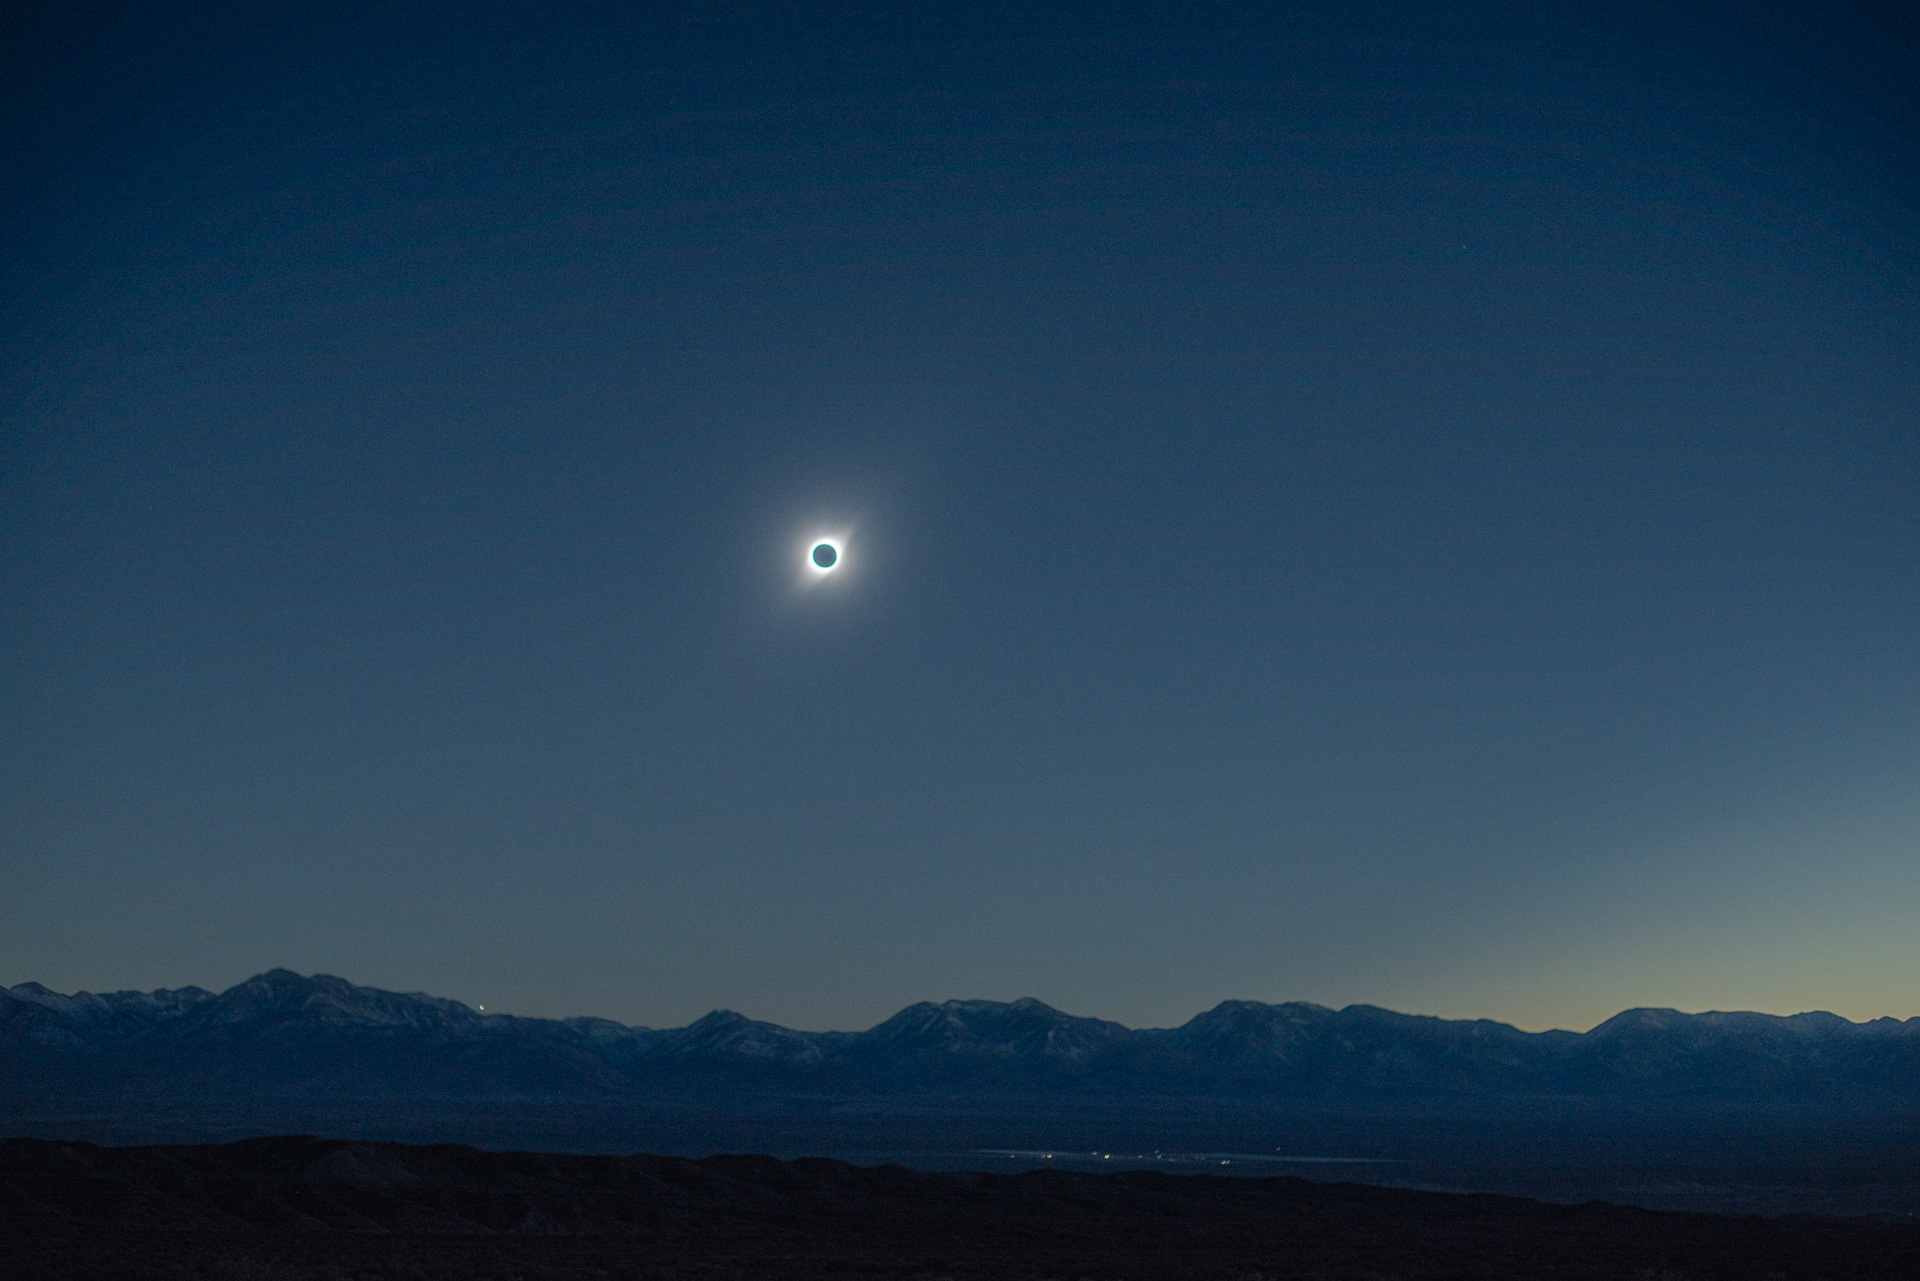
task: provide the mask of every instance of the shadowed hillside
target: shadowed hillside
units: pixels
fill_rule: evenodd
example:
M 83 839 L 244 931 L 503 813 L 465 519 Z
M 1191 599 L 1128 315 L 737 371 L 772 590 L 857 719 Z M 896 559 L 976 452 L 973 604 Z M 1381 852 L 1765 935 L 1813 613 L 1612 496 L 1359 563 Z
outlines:
M 1920 1227 L 1841 1221 L 1763 1221 L 1651 1212 L 1597 1203 L 1567 1207 L 1513 1198 L 1438 1194 L 1281 1179 L 1226 1179 L 1153 1173 L 927 1173 L 822 1160 L 783 1162 L 766 1157 L 582 1157 L 280 1137 L 223 1146 L 118 1148 L 12 1139 L 0 1144 L 0 1231 L 12 1242 L 9 1275 L 23 1280 L 72 1275 L 177 1276 L 215 1272 L 292 1277 L 867 1276 L 1199 1278 L 1269 1276 L 1440 1278 L 1756 1278 L 1890 1281 L 1920 1274 Z

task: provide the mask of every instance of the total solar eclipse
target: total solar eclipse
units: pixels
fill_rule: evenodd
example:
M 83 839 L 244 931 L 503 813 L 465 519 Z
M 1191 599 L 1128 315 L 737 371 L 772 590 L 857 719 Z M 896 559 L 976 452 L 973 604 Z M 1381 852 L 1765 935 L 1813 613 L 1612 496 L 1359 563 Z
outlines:
M 803 563 L 807 576 L 819 579 L 834 573 L 845 566 L 844 540 L 838 536 L 821 536 L 815 535 L 802 545 L 806 548 Z

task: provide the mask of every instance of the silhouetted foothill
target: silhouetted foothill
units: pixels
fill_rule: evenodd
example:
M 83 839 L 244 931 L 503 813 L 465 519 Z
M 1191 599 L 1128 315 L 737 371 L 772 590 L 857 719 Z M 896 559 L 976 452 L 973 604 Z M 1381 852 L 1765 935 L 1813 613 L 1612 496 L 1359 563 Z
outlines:
M 0 1225 L 13 1281 L 82 1275 L 200 1275 L 248 1266 L 246 1275 L 339 1276 L 909 1277 L 994 1278 L 1094 1277 L 1191 1281 L 1248 1276 L 1552 1278 L 1571 1281 L 1678 1275 L 1700 1281 L 1767 1276 L 1852 1281 L 1920 1276 L 1920 1227 L 1818 1219 L 1786 1221 L 1653 1212 L 1595 1202 L 1571 1207 L 1509 1197 L 1396 1190 L 1286 1178 L 1234 1179 L 1146 1172 L 927 1173 L 822 1160 L 782 1161 L 763 1156 L 577 1156 L 288 1137 L 213 1146 L 114 1148 L 16 1139 L 0 1142 Z

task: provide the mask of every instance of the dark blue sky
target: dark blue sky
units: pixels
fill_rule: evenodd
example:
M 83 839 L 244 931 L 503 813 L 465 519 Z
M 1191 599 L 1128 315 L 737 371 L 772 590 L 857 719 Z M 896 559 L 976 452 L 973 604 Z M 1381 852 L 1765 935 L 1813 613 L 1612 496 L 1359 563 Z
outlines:
M 678 1024 L 718 1005 L 804 1027 L 863 1027 L 913 999 L 1034 995 L 1074 1012 L 1165 1025 L 1227 997 L 1322 1000 L 1582 1028 L 1630 1004 L 1920 1014 L 1920 93 L 1920 19 L 1875 7 L 1466 5 L 1421 17 L 1410 6 L 832 9 L 216 4 L 14 7 L 4 21 L 0 460 L 0 980 L 98 989 L 228 983 L 278 964 L 526 1012 Z M 798 590 L 799 539 L 847 530 L 849 562 L 826 590 Z

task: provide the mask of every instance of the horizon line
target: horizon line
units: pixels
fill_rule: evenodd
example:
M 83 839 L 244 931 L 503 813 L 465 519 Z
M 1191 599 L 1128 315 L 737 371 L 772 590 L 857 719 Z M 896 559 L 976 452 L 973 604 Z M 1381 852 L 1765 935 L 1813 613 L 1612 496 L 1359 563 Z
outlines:
M 913 1001 L 864 1029 L 805 1029 L 751 1016 L 726 1006 L 716 1007 L 676 1028 L 630 1023 L 600 1015 L 521 1015 L 419 990 L 405 991 L 362 984 L 342 976 L 317 971 L 309 975 L 277 965 L 217 991 L 194 984 L 173 988 L 58 991 L 32 979 L 1 988 L 9 993 L 26 985 L 68 1000 L 90 995 L 97 998 L 129 993 L 148 996 L 161 992 L 201 991 L 216 999 L 272 975 L 284 974 L 303 981 L 332 980 L 358 990 L 451 1003 L 486 1018 L 514 1018 L 548 1022 L 567 1022 L 579 1019 L 612 1023 L 637 1032 L 681 1032 L 717 1015 L 733 1015 L 748 1022 L 808 1036 L 861 1036 L 919 1006 L 981 1005 L 1007 1007 L 1030 1004 L 1071 1019 L 1109 1024 L 1131 1032 L 1173 1031 L 1223 1006 L 1241 1004 L 1270 1008 L 1307 1007 L 1338 1015 L 1353 1010 L 1372 1010 L 1401 1017 L 1448 1023 L 1490 1023 L 1531 1036 L 1563 1034 L 1583 1037 L 1624 1016 L 1639 1013 L 1676 1015 L 1685 1018 L 1749 1016 L 1785 1020 L 1821 1015 L 1861 1028 L 1880 1021 L 1914 1022 L 1888 1014 L 1858 1021 L 1825 1009 L 1800 1010 L 1788 1015 L 1759 1010 L 1685 1010 L 1670 1006 L 1628 1006 L 1584 1030 L 1557 1027 L 1535 1030 L 1486 1016 L 1453 1017 L 1407 1012 L 1368 1002 L 1352 1002 L 1338 1007 L 1308 1000 L 1264 1001 L 1252 998 L 1224 998 L 1190 1016 L 1185 1023 L 1168 1026 L 1136 1026 L 1097 1016 L 1073 1014 L 1036 997 L 1025 996 L 1007 1000 L 976 997 Z

